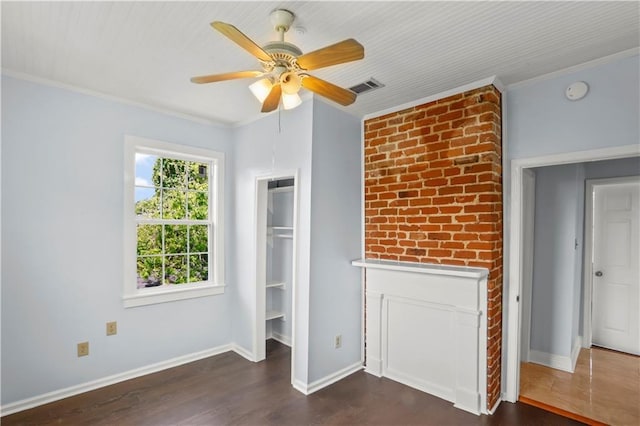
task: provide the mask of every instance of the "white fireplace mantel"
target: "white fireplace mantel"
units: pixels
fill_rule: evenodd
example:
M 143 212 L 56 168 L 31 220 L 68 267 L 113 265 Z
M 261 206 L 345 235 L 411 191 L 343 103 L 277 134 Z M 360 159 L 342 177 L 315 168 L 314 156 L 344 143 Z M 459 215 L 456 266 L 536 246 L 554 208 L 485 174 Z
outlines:
M 486 413 L 487 283 L 488 269 L 444 265 L 359 259 L 353 261 L 352 265 L 364 268 L 366 275 L 366 372 L 379 377 L 384 376 L 452 402 L 458 408 L 477 414 Z

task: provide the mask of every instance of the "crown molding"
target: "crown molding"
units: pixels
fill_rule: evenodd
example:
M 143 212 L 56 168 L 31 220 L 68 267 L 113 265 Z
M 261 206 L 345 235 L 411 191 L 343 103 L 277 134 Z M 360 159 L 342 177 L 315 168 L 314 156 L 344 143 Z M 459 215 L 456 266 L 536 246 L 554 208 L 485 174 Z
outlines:
M 581 71 L 627 58 L 635 56 L 640 54 L 640 48 L 636 47 L 613 54 L 592 60 L 579 64 L 541 75 L 525 80 L 513 83 L 507 85 L 506 89 L 511 90 L 559 77 L 565 75 Z
M 78 86 L 44 78 L 4 68 L 1 68 L 1 75 L 51 87 L 58 88 L 98 98 L 132 106 L 190 121 L 200 124 L 210 125 L 222 128 L 227 128 L 231 127 L 230 125 L 199 116 L 188 114 L 164 107 L 142 102 L 135 101 L 117 96 L 107 94 Z
M 504 86 L 495 76 L 486 78 L 442 92 L 422 98 L 397 106 L 364 115 L 362 120 L 365 120 L 400 111 L 410 108 L 428 103 L 464 92 L 490 85 L 494 85 L 500 92 Z

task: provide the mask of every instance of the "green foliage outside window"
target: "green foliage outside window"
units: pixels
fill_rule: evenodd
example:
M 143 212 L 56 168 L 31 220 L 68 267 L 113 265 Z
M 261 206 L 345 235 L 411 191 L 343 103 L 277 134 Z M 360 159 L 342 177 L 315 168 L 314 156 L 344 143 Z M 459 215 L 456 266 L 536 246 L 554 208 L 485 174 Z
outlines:
M 209 214 L 209 164 L 159 157 L 155 161 L 149 186 L 136 186 L 136 188 L 151 194 L 145 198 L 138 200 L 135 205 L 135 213 L 139 219 L 137 229 L 137 265 L 138 287 L 149 287 L 167 284 L 178 284 L 208 280 L 209 226 L 206 222 Z M 145 219 L 154 220 L 156 223 L 145 223 Z M 203 221 L 203 224 L 194 224 L 193 221 Z

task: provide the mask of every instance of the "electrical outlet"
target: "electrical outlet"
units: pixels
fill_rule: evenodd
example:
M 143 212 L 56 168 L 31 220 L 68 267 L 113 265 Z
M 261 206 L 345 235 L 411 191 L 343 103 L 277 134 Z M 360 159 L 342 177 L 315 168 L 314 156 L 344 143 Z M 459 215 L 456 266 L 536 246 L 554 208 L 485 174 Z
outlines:
M 87 356 L 89 355 L 89 342 L 83 342 L 77 344 L 77 355 L 78 357 Z
M 108 336 L 117 334 L 117 322 L 115 321 L 111 322 L 107 322 L 106 325 L 106 335 Z
M 342 342 L 342 336 L 340 335 L 336 335 L 334 341 L 334 345 L 335 349 L 341 348 Z

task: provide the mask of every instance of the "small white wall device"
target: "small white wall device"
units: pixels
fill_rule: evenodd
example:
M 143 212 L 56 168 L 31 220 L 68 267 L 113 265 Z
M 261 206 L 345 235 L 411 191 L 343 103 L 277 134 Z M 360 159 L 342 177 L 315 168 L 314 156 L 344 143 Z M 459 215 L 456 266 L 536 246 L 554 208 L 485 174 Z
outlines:
M 577 81 L 579 82 L 575 82 L 568 86 L 565 92 L 567 99 L 574 101 L 579 100 L 585 97 L 590 87 L 586 83 L 582 81 Z

